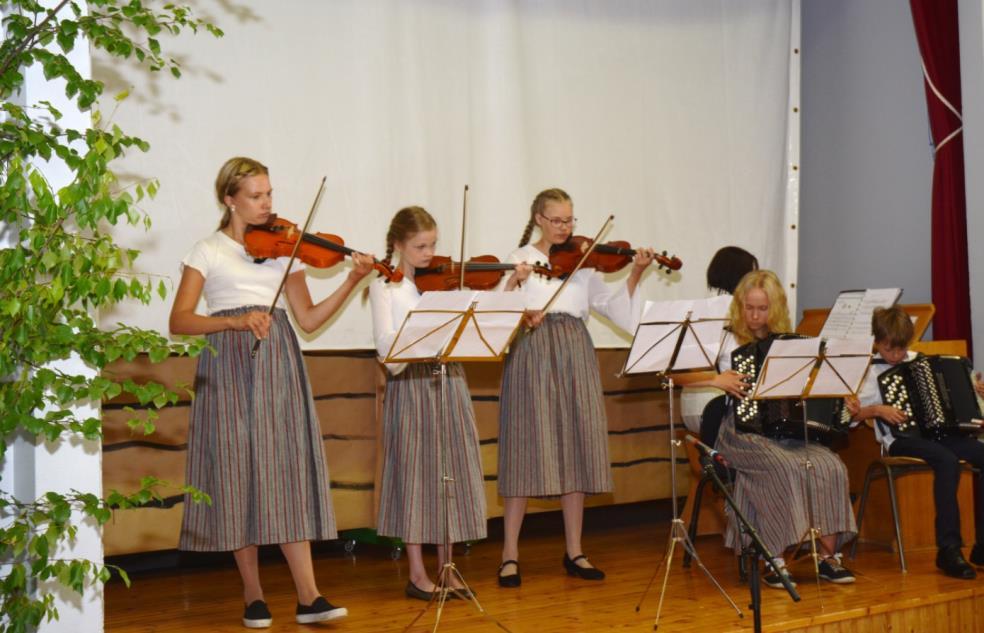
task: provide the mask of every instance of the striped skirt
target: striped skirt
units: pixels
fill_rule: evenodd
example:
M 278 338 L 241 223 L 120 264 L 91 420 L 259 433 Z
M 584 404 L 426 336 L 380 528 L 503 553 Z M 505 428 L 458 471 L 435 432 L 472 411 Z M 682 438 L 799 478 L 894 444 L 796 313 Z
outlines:
M 279 308 L 274 314 L 269 337 L 261 343 L 255 360 L 249 356 L 255 339 L 250 331 L 222 331 L 206 336 L 216 353 L 206 350 L 199 357 L 188 439 L 186 482 L 211 496 L 211 505 L 193 503 L 186 494 L 179 549 L 199 551 L 228 551 L 250 546 L 337 538 L 321 433 L 301 352 L 285 311 Z M 268 308 L 249 306 L 215 313 L 218 317 Z
M 448 484 L 448 531 L 451 542 L 480 540 L 486 537 L 486 502 L 478 437 L 470 394 L 461 364 L 448 364 L 445 388 L 445 401 L 442 405 L 440 374 L 435 373 L 436 366 L 430 363 L 411 363 L 398 375 L 388 375 L 384 403 L 383 438 L 384 459 L 377 530 L 380 535 L 400 538 L 407 543 L 444 543 L 445 518 L 443 504 L 442 461 L 453 481 Z M 446 405 L 447 417 L 441 413 Z
M 804 465 L 807 455 L 806 445 L 800 440 L 775 440 L 753 433 L 740 433 L 735 430 L 733 412 L 729 412 L 723 420 L 715 446 L 738 472 L 735 482 L 734 496 L 738 506 L 759 533 L 764 543 L 775 556 L 782 556 L 784 550 L 799 543 L 810 527 L 807 506 L 806 471 Z M 842 460 L 827 447 L 811 442 L 808 453 L 813 467 L 812 489 L 814 522 L 821 535 L 837 534 L 837 550 L 856 534 L 856 525 L 849 494 L 847 469 Z M 725 539 L 726 546 L 738 549 L 744 544 L 739 540 L 737 523 L 729 510 L 729 524 Z
M 555 497 L 572 492 L 603 493 L 613 491 L 613 485 L 608 452 L 607 421 L 598 364 L 592 343 L 583 320 L 567 314 L 549 314 L 539 327 L 514 342 L 504 368 L 500 401 L 498 468 L 498 487 L 500 495 L 506 497 Z

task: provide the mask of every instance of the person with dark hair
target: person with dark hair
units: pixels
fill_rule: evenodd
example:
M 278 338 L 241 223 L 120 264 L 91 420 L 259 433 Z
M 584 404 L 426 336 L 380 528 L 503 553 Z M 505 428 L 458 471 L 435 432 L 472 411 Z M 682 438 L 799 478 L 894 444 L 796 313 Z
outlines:
M 719 294 L 732 295 L 742 277 L 749 272 L 760 269 L 757 258 L 749 252 L 737 246 L 726 246 L 719 249 L 712 258 L 708 266 L 706 274 L 708 289 Z
M 957 491 L 961 472 L 960 460 L 965 460 L 984 473 L 984 445 L 973 436 L 952 435 L 937 439 L 907 436 L 897 432 L 897 425 L 908 419 L 904 411 L 883 402 L 877 380 L 878 376 L 889 368 L 917 356 L 908 349 L 914 336 L 913 324 L 908 314 L 899 306 L 875 309 L 872 318 L 872 331 L 876 353 L 858 398 L 846 399 L 848 407 L 854 420 L 875 419 L 875 437 L 881 445 L 882 453 L 895 457 L 902 456 L 924 459 L 934 471 L 935 528 L 937 547 L 936 566 L 948 576 L 963 579 L 975 579 L 976 572 L 963 556 Z M 976 487 L 975 520 L 976 541 L 970 553 L 970 562 L 977 566 L 984 566 L 984 483 L 979 477 Z M 973 385 L 979 393 L 984 392 L 984 386 L 976 378 Z
M 732 295 L 740 280 L 748 273 L 759 269 L 758 259 L 746 250 L 736 246 L 724 246 L 716 252 L 708 265 L 706 273 L 708 289 L 716 295 Z M 725 393 L 716 379 L 692 382 L 681 390 L 681 418 L 688 430 L 702 437 L 716 437 L 716 432 L 703 433 L 701 429 L 702 413 L 709 402 Z M 729 341 L 725 341 L 726 348 Z

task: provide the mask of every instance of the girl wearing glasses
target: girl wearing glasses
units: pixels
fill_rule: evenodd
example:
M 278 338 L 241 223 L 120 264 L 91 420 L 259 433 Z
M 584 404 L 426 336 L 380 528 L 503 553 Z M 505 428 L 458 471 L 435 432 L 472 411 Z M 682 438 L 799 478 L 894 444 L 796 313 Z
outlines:
M 608 454 L 607 422 L 597 359 L 585 323 L 591 309 L 630 331 L 641 312 L 641 300 L 635 289 L 653 257 L 652 249 L 638 249 L 626 282 L 618 288 L 609 287 L 595 270 L 579 269 L 545 314 L 542 309 L 562 282 L 531 275 L 531 264 L 548 261 L 550 246 L 562 244 L 572 235 L 575 223 L 572 200 L 562 189 L 548 189 L 538 194 L 531 205 L 530 218 L 518 248 L 507 259 L 520 265 L 506 283 L 506 289 L 525 293 L 529 331 L 514 342 L 505 364 L 501 390 L 498 489 L 504 500 L 504 544 L 498 578 L 501 587 L 517 587 L 521 582 L 518 557 L 518 540 L 529 497 L 560 498 L 564 519 L 566 548 L 562 563 L 568 575 L 590 580 L 603 580 L 604 573 L 585 558 L 580 545 L 585 495 L 611 492 L 613 487 Z M 530 244 L 534 229 L 539 229 L 539 240 Z

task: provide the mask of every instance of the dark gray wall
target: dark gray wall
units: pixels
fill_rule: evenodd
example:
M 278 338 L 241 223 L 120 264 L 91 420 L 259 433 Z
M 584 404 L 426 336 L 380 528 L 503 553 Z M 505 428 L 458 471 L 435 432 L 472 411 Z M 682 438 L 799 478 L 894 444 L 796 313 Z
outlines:
M 978 236 L 984 235 L 984 180 L 977 175 L 984 173 L 984 9 L 982 0 L 959 0 L 962 99 L 963 103 L 964 141 L 969 247 L 969 265 L 974 348 L 978 359 L 984 358 L 984 249 Z M 984 367 L 984 362 L 978 362 L 977 368 Z
M 903 287 L 903 303 L 931 302 L 930 257 L 930 206 L 932 179 L 932 160 L 920 59 L 908 3 L 897 0 L 804 0 L 802 7 L 802 115 L 799 288 L 799 309 L 830 306 L 840 289 L 872 287 Z

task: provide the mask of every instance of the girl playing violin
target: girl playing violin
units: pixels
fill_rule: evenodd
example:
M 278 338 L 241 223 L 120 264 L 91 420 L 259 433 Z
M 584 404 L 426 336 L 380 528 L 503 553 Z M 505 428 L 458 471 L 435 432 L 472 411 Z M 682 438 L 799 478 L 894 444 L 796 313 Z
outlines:
M 257 546 L 278 543 L 289 565 L 297 593 L 296 621 L 306 623 L 332 620 L 347 616 L 347 609 L 334 606 L 321 596 L 315 581 L 309 541 L 337 538 L 320 427 L 300 349 L 285 310 L 288 304 L 301 328 L 309 332 L 323 325 L 340 307 L 361 279 L 372 269 L 372 256 L 354 255 L 355 266 L 339 288 L 319 303 L 312 302 L 302 265 L 297 262 L 285 282 L 286 303 L 282 296 L 271 316 L 268 312 L 286 268 L 287 257 L 256 262 L 243 248 L 247 226 L 264 224 L 271 215 L 272 193 L 267 167 L 252 159 L 236 157 L 223 164 L 215 183 L 216 198 L 225 211 L 218 230 L 196 244 L 182 261 L 182 276 L 170 315 L 170 329 L 173 334 L 205 335 L 216 353 L 204 352 L 198 362 L 188 440 L 187 483 L 211 495 L 211 505 L 193 503 L 186 497 L 179 548 L 187 551 L 232 551 L 244 584 L 245 611 L 242 624 L 250 628 L 268 628 L 272 622 L 258 575 Z M 209 314 L 195 312 L 203 293 Z M 249 354 L 257 338 L 262 341 L 255 359 Z
M 582 552 L 581 537 L 585 495 L 610 492 L 613 487 L 608 454 L 607 422 L 597 359 L 585 323 L 590 309 L 601 313 L 626 330 L 631 330 L 641 311 L 641 301 L 636 289 L 646 267 L 654 260 L 652 249 L 638 249 L 626 282 L 616 289 L 608 287 L 598 272 L 584 268 L 575 273 L 546 315 L 541 311 L 562 281 L 531 274 L 531 263 L 547 261 L 551 246 L 565 243 L 572 234 L 575 222 L 571 198 L 561 189 L 548 189 L 537 195 L 531 206 L 530 218 L 518 247 L 507 260 L 521 264 L 506 283 L 506 289 L 521 291 L 527 295 L 528 323 L 533 329 L 513 344 L 504 369 L 500 401 L 500 426 L 498 480 L 499 493 L 504 499 L 504 543 L 498 581 L 501 587 L 519 587 L 518 539 L 529 497 L 560 498 L 564 518 L 566 549 L 562 562 L 567 574 L 594 581 L 604 578 L 604 572 L 592 566 Z M 529 244 L 534 228 L 540 230 L 540 240 Z
M 449 498 L 448 543 L 483 539 L 486 534 L 486 505 L 478 437 L 470 395 L 462 365 L 455 363 L 448 365 L 443 405 L 440 380 L 432 363 L 388 364 L 384 406 L 383 433 L 384 458 L 377 531 L 381 535 L 401 538 L 406 544 L 409 566 L 409 578 L 405 590 L 406 596 L 429 601 L 436 588 L 423 563 L 421 543 L 436 543 L 440 567 L 445 563 L 442 497 L 442 466 L 439 462 L 438 443 L 442 442 L 444 466 L 452 480 Z M 387 235 L 386 264 L 397 252 L 404 278 L 398 283 L 378 279 L 370 285 L 374 340 L 380 361 L 386 357 L 407 314 L 419 302 L 420 294 L 414 280 L 415 269 L 428 267 L 434 255 L 437 238 L 437 223 L 425 209 L 414 206 L 402 209 L 393 217 Z M 454 576 L 447 581 L 464 596 L 464 589 Z

